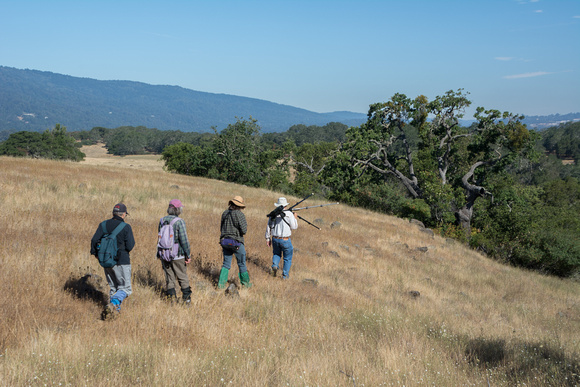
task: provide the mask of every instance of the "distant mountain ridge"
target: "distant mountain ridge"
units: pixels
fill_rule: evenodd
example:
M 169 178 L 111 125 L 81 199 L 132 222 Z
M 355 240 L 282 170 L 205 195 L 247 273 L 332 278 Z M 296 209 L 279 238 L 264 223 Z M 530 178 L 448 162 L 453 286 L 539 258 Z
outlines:
M 236 117 L 247 119 L 251 117 L 258 120 L 263 132 L 282 132 L 297 124 L 322 126 L 330 122 L 340 122 L 350 126 L 357 126 L 366 121 L 366 114 L 341 111 L 329 113 L 318 113 L 290 106 L 253 98 L 196 91 L 177 86 L 153 85 L 130 81 L 103 81 L 34 70 L 23 70 L 0 66 L 0 131 L 43 131 L 54 126 L 58 123 L 66 126 L 68 131 L 89 130 L 97 126 L 111 128 L 122 126 L 144 126 L 161 130 L 180 130 L 186 132 L 209 132 L 213 126 L 221 129 L 236 121 Z
M 522 121 L 528 128 L 540 131 L 568 122 L 575 122 L 580 121 L 580 113 L 570 113 L 568 114 L 554 114 L 546 116 L 526 116 Z M 460 120 L 460 124 L 463 126 L 470 126 L 475 120 Z
M 89 130 L 95 127 L 115 128 L 121 126 L 142 126 L 164 130 L 180 130 L 184 132 L 209 132 L 214 125 L 219 131 L 235 121 L 237 117 L 247 119 L 256 118 L 264 133 L 286 131 L 293 125 L 299 124 L 323 126 L 330 122 L 340 122 L 349 126 L 358 126 L 366 121 L 366 114 L 344 111 L 320 113 L 258 99 L 225 94 L 216 94 L 186 89 L 178 86 L 154 85 L 131 81 L 105 81 L 83 78 L 36 70 L 24 70 L 0 66 L 0 132 L 31 131 L 43 131 L 58 124 L 65 126 L 70 131 Z M 580 113 L 571 113 L 566 115 L 534 116 L 526 117 L 524 122 L 532 128 L 543 129 L 568 121 L 580 120 Z M 474 121 L 466 120 L 461 123 L 467 126 Z

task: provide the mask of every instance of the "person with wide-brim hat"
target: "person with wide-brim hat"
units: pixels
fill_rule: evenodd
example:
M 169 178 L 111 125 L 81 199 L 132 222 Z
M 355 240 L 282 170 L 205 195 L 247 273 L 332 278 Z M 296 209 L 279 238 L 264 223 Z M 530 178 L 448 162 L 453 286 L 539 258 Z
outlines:
M 293 251 L 293 247 L 291 239 L 292 230 L 297 229 L 298 225 L 297 220 L 292 211 L 284 210 L 288 205 L 288 200 L 284 197 L 280 197 L 274 205 L 280 211 L 273 211 L 269 217 L 265 236 L 267 246 L 273 249 L 272 265 L 270 270 L 271 276 L 276 277 L 278 272 L 281 259 L 283 258 L 282 279 L 288 279 L 290 270 L 292 263 Z
M 244 200 L 241 196 L 235 196 L 228 202 L 228 209 L 222 213 L 220 228 L 220 244 L 222 247 L 223 259 L 223 263 L 218 282 L 218 288 L 222 289 L 226 287 L 233 257 L 235 255 L 239 271 L 239 278 L 242 286 L 247 287 L 251 286 L 249 275 L 246 264 L 246 252 L 244 242 L 244 236 L 247 232 L 247 224 L 245 216 L 242 211 L 246 206 Z

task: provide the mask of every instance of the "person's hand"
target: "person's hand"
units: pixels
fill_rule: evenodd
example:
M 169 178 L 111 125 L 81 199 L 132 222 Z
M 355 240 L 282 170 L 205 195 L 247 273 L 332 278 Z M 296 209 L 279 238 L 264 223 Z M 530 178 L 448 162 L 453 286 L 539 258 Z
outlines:
M 271 240 L 269 239 L 266 240 L 266 244 L 269 248 L 271 245 Z
M 188 257 L 185 259 L 185 263 L 186 265 L 191 263 L 191 259 L 192 258 Z

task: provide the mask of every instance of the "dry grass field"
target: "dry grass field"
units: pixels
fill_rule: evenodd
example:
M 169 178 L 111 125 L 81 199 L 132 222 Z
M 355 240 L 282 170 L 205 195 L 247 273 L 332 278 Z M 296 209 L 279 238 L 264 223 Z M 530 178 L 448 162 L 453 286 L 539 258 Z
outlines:
M 266 216 L 280 194 L 212 180 L 181 176 L 164 172 L 155 156 L 117 158 L 100 153 L 96 153 L 79 163 L 0 157 L 0 307 L 0 386 L 50 385 L 91 386 L 404 386 L 571 386 L 580 385 L 580 284 L 502 265 L 460 245 L 425 232 L 409 221 L 341 205 L 304 210 L 298 214 L 321 225 L 320 231 L 301 221 L 292 238 L 296 249 L 290 281 L 268 277 L 271 255 L 264 238 Z M 103 293 L 108 288 L 95 279 L 103 273 L 97 261 L 89 255 L 90 239 L 100 221 L 109 218 L 114 204 L 123 201 L 128 207 L 137 245 L 131 255 L 134 293 L 124 302 L 122 316 L 112 321 L 102 321 Z M 164 283 L 161 266 L 155 257 L 157 223 L 173 197 L 182 200 L 194 260 L 188 268 L 193 291 L 191 308 L 169 303 L 161 297 Z M 222 259 L 218 244 L 220 215 L 233 195 L 242 195 L 246 201 L 248 266 L 253 288 L 239 290 L 239 296 L 230 296 L 215 287 Z M 230 281 L 238 285 L 236 265 L 230 272 Z M 308 199 L 308 205 L 325 203 Z
M 104 144 L 95 144 L 97 145 L 85 146 L 82 147 L 82 152 L 86 155 L 85 160 L 80 163 L 85 164 L 103 166 L 122 167 L 145 170 L 156 171 L 163 171 L 163 164 L 159 155 L 140 155 L 116 156 L 108 154 Z

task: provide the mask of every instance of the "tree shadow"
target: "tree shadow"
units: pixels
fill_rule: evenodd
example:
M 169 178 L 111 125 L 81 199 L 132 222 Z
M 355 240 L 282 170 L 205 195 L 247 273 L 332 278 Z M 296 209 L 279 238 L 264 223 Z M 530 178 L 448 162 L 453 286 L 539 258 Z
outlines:
M 580 384 L 580 361 L 576 355 L 568 356 L 557 343 L 513 341 L 508 344 L 504 339 L 494 339 L 476 338 L 466 340 L 465 353 L 466 357 L 471 365 L 488 369 L 498 367 L 505 368 L 506 375 L 510 383 L 514 385 L 522 383 L 534 376 L 545 380 L 549 380 L 560 386 L 576 386 Z
M 492 366 L 496 366 L 502 363 L 506 356 L 505 340 L 497 339 L 490 340 L 482 338 L 476 338 L 468 341 L 466 345 L 465 352 L 466 357 L 470 363 L 475 364 L 482 365 L 487 367 Z

